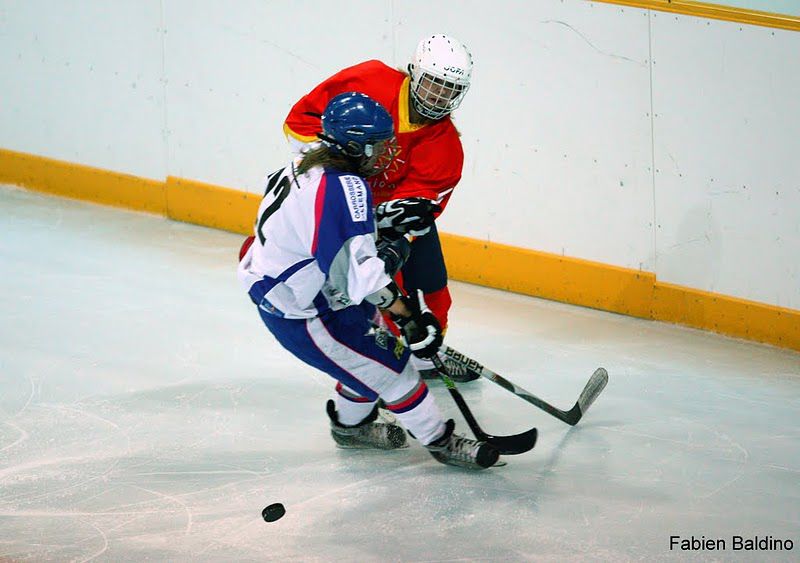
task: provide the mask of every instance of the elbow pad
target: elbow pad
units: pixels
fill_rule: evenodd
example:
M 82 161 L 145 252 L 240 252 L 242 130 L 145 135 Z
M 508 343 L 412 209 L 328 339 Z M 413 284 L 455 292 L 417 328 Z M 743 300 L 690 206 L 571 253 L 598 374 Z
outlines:
M 365 300 L 381 309 L 385 309 L 391 306 L 397 299 L 400 295 L 400 291 L 396 283 L 393 280 L 391 283 L 377 291 L 365 297 Z

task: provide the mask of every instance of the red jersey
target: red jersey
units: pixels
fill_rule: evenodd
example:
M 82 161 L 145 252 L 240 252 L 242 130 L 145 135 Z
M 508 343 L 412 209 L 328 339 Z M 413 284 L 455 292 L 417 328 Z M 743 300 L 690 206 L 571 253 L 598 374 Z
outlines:
M 444 208 L 453 190 L 461 178 L 463 162 L 463 150 L 458 133 L 449 116 L 435 122 L 423 125 L 412 124 L 409 120 L 409 79 L 407 75 L 375 59 L 342 70 L 320 84 L 295 104 L 285 120 L 284 130 L 287 135 L 306 143 L 317 141 L 316 133 L 321 132 L 321 116 L 329 100 L 340 93 L 355 91 L 366 94 L 384 106 L 393 118 L 398 147 L 397 157 L 386 171 L 368 179 L 373 193 L 374 203 L 417 196 L 435 200 Z

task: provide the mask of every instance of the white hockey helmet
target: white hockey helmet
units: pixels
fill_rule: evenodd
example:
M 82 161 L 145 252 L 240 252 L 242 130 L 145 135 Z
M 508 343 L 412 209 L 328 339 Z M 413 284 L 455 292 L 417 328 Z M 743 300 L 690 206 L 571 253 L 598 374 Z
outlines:
M 469 87 L 473 64 L 472 57 L 466 46 L 459 41 L 447 35 L 438 34 L 422 39 L 418 45 L 409 67 L 411 99 L 415 110 L 423 116 L 435 120 L 443 118 L 459 106 Z

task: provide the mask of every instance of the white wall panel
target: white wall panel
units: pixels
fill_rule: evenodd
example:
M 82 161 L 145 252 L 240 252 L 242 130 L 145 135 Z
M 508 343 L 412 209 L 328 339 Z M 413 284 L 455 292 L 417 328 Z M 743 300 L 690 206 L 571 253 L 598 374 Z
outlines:
M 800 115 L 800 33 L 653 12 L 653 84 L 656 179 L 657 254 L 656 273 L 659 280 L 796 309 L 800 307 L 800 162 L 797 157 Z
M 388 62 L 392 54 L 391 4 L 388 0 L 371 2 L 343 1 L 335 2 L 296 1 L 290 2 L 274 1 L 164 0 L 167 31 L 166 52 L 170 174 L 261 193 L 261 179 L 267 172 L 285 164 L 289 154 L 282 130 L 283 121 L 294 102 L 324 78 L 345 67 L 370 58 L 378 58 Z
M 419 37 L 442 30 L 466 42 L 474 54 L 475 66 L 472 86 L 456 116 L 466 154 L 464 177 L 441 221 L 441 229 L 456 234 L 635 268 L 652 269 L 652 189 L 649 103 L 648 22 L 645 11 L 585 2 L 536 1 L 460 2 L 456 11 L 451 2 L 428 2 L 424 19 L 411 1 L 397 1 L 398 43 L 410 52 Z
M 166 172 L 163 126 L 162 47 L 160 27 L 160 2 L 156 0 L 58 2 L 41 0 L 3 2 L 0 7 L 0 146 L 7 148 L 162 180 Z
M 800 16 L 800 2 L 797 0 L 717 0 L 713 3 L 727 6 L 773 13 Z
M 441 230 L 461 235 L 655 272 L 661 281 L 800 309 L 800 167 L 796 158 L 800 111 L 800 33 L 576 0 L 432 1 L 399 0 L 320 2 L 312 1 L 135 0 L 62 2 L 0 0 L 0 147 L 72 161 L 161 180 L 169 174 L 257 192 L 264 173 L 283 164 L 288 153 L 280 126 L 292 103 L 321 80 L 344 67 L 374 57 L 404 67 L 421 37 L 441 31 L 466 41 L 476 58 L 473 86 L 456 116 L 466 154 L 464 177 L 441 221 Z

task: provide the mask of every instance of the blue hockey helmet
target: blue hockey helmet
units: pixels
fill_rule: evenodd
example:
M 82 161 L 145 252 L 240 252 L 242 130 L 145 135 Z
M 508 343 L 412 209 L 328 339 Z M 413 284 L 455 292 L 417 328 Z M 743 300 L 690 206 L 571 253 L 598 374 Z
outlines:
M 365 94 L 354 92 L 346 92 L 336 96 L 329 101 L 321 117 L 322 131 L 318 136 L 325 145 L 334 153 L 346 157 L 360 173 L 368 176 L 373 175 L 385 169 L 394 157 L 396 149 L 393 122 L 392 118 L 383 106 Z

